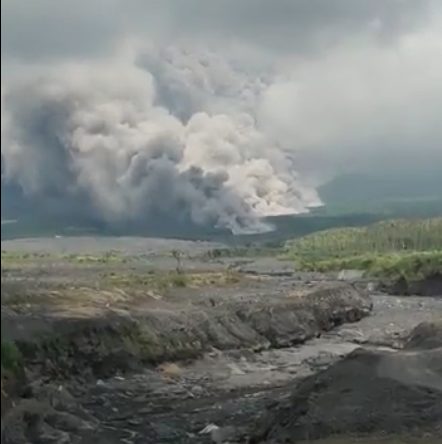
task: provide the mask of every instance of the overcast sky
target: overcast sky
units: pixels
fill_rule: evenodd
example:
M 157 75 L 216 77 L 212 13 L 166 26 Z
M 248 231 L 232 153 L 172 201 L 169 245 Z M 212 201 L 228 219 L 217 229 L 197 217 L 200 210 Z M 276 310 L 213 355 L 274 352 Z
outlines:
M 2 84 L 6 91 L 20 79 L 34 78 L 63 68 L 64 75 L 70 77 L 68 66 L 90 66 L 91 73 L 99 63 L 111 67 L 133 66 L 148 73 L 154 84 L 153 106 L 159 105 L 185 125 L 197 113 L 202 111 L 211 116 L 226 115 L 235 120 L 238 113 L 246 113 L 253 121 L 254 128 L 275 149 L 288 153 L 299 176 L 309 183 L 315 183 L 342 172 L 402 169 L 406 171 L 418 167 L 421 171 L 442 161 L 442 0 L 92 0 L 2 0 Z M 215 155 L 208 161 L 199 153 L 192 161 L 199 160 L 213 169 Z M 8 100 L 13 105 L 18 96 L 15 92 Z M 273 169 L 277 162 L 272 158 Z
M 129 35 L 173 41 L 180 39 L 193 39 L 199 43 L 251 45 L 257 49 L 280 53 L 289 56 L 298 54 L 309 55 L 329 49 L 335 45 L 369 39 L 371 44 L 393 44 L 400 35 L 423 31 L 430 26 L 429 22 L 439 2 L 426 0 L 286 0 L 211 0 L 81 0 L 74 2 L 67 0 L 34 0 L 30 2 L 22 0 L 3 0 L 2 5 L 2 33 L 4 54 L 29 60 L 50 57 L 99 56 L 113 51 L 118 41 Z
M 185 0 L 32 0 L 2 0 L 2 64 L 3 78 L 14 72 L 12 62 L 23 64 L 54 64 L 64 60 L 111 57 L 130 41 L 137 41 L 137 46 L 164 45 L 184 45 L 188 51 L 209 49 L 229 59 L 239 59 L 244 64 L 250 63 L 250 75 L 260 76 L 259 67 L 274 69 L 279 77 L 263 93 L 260 114 L 272 131 L 284 132 L 299 149 L 314 149 L 323 156 L 323 150 L 340 157 L 343 150 L 353 158 L 363 154 L 370 158 L 392 152 L 408 157 L 416 153 L 420 163 L 424 153 L 429 157 L 439 155 L 442 137 L 439 116 L 442 112 L 442 2 L 435 0 Z

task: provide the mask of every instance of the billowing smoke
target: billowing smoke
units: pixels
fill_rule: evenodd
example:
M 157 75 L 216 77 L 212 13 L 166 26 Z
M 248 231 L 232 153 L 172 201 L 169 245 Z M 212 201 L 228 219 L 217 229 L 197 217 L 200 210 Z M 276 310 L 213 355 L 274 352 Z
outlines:
M 302 184 L 296 172 L 293 158 L 256 127 L 252 109 L 265 81 L 236 73 L 228 64 L 211 69 L 215 59 L 187 57 L 179 50 L 170 50 L 164 54 L 138 56 L 137 63 L 123 59 L 108 61 L 56 65 L 46 69 L 33 71 L 20 80 L 8 81 L 2 91 L 2 181 L 18 184 L 28 196 L 57 195 L 66 201 L 82 199 L 84 211 L 91 211 L 104 220 L 112 222 L 148 220 L 158 214 L 168 215 L 173 218 L 188 219 L 197 224 L 226 228 L 235 233 L 269 229 L 261 220 L 263 216 L 304 212 L 320 203 L 315 190 Z
M 176 220 L 183 226 L 189 221 L 238 231 L 267 229 L 261 216 L 302 212 L 320 203 L 314 188 L 341 174 L 388 176 L 392 174 L 424 176 L 442 162 L 442 127 L 439 123 L 442 106 L 442 12 L 440 0 L 334 0 L 272 0 L 212 0 L 162 0 L 111 0 L 80 0 L 76 2 L 44 0 L 28 2 L 26 9 L 16 0 L 2 0 L 2 12 L 2 174 L 2 182 L 15 191 L 18 187 L 25 191 L 34 204 L 59 208 L 69 207 L 100 220 L 137 226 L 145 221 Z

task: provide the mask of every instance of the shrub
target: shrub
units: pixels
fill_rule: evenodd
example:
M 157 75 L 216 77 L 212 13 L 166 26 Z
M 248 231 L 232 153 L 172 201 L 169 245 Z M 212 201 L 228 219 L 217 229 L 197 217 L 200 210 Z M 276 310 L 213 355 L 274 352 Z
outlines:
M 18 372 L 22 367 L 22 356 L 19 350 L 16 345 L 12 342 L 2 341 L 1 346 L 1 367 L 2 371 L 8 371 L 14 373 Z
M 187 285 L 187 279 L 186 275 L 178 273 L 176 274 L 174 274 L 171 278 L 172 285 L 176 287 L 186 287 Z

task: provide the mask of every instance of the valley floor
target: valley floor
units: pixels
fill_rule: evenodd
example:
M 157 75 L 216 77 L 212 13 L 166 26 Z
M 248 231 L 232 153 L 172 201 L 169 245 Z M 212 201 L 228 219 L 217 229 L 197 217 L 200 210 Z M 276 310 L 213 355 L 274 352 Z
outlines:
M 1 245 L 11 254 L 2 264 L 2 340 L 19 341 L 26 359 L 26 393 L 15 393 L 14 403 L 2 416 L 2 442 L 95 443 L 184 443 L 285 442 L 289 420 L 279 427 L 274 415 L 281 418 L 293 408 L 287 406 L 305 381 L 327 372 L 348 359 L 367 360 L 367 375 L 341 372 L 353 386 L 332 388 L 340 376 L 337 372 L 326 395 L 315 393 L 315 398 L 331 406 L 342 404 L 345 392 L 366 384 L 371 373 L 388 382 L 386 389 L 402 393 L 403 387 L 417 387 L 428 392 L 406 392 L 409 410 L 397 412 L 392 427 L 364 429 L 361 424 L 339 419 L 335 434 L 329 430 L 334 418 L 324 413 L 313 434 L 302 421 L 287 433 L 293 433 L 293 442 L 415 444 L 440 442 L 442 430 L 434 428 L 431 419 L 421 418 L 420 409 L 438 416 L 437 404 L 442 398 L 442 367 L 432 354 L 428 360 L 437 370 L 412 357 L 419 352 L 402 350 L 410 333 L 418 324 L 442 319 L 442 299 L 437 297 L 401 297 L 378 294 L 367 295 L 352 284 L 336 281 L 320 274 L 294 272 L 290 263 L 272 258 L 242 258 L 208 259 L 205 253 L 216 246 L 202 243 L 179 243 L 185 254 L 183 264 L 186 281 L 175 279 L 176 260 L 168 253 L 178 245 L 165 242 L 132 245 L 139 257 L 134 261 L 115 255 L 103 262 L 93 255 L 87 242 L 75 244 L 73 255 L 53 239 L 50 250 L 41 256 L 41 244 L 29 243 L 30 256 L 16 255 L 24 250 L 23 243 Z M 359 409 L 344 414 L 363 417 L 370 405 L 358 399 Z M 309 403 L 303 416 L 314 415 Z

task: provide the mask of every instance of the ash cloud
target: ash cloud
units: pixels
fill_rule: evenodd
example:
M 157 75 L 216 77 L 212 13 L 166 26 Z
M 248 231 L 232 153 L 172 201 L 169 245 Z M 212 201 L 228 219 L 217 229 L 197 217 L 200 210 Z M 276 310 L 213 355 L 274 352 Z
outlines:
M 36 0 L 24 6 L 15 0 L 3 0 L 2 5 L 2 183 L 17 185 L 32 199 L 55 195 L 97 218 L 113 222 L 149 220 L 159 214 L 196 223 L 227 228 L 235 232 L 270 229 L 260 221 L 263 216 L 304 212 L 321 203 L 314 187 L 339 173 L 424 169 L 442 160 L 442 135 L 438 117 L 442 108 L 442 25 L 442 9 L 438 0 L 358 0 L 288 0 L 200 1 L 82 0 L 78 2 Z
M 259 219 L 264 216 L 306 211 L 310 205 L 317 205 L 320 201 L 313 190 L 298 183 L 297 174 L 289 169 L 283 152 L 254 127 L 254 119 L 248 114 L 209 114 L 203 111 L 196 112 L 184 123 L 159 104 L 154 79 L 150 73 L 125 60 L 106 64 L 78 64 L 62 66 L 36 74 L 31 78 L 7 85 L 3 93 L 4 122 L 2 147 L 3 179 L 19 184 L 28 195 L 58 194 L 73 199 L 84 194 L 95 211 L 109 221 L 140 221 L 157 213 L 168 214 L 172 217 L 186 217 L 198 224 L 227 228 L 235 233 L 270 229 Z

